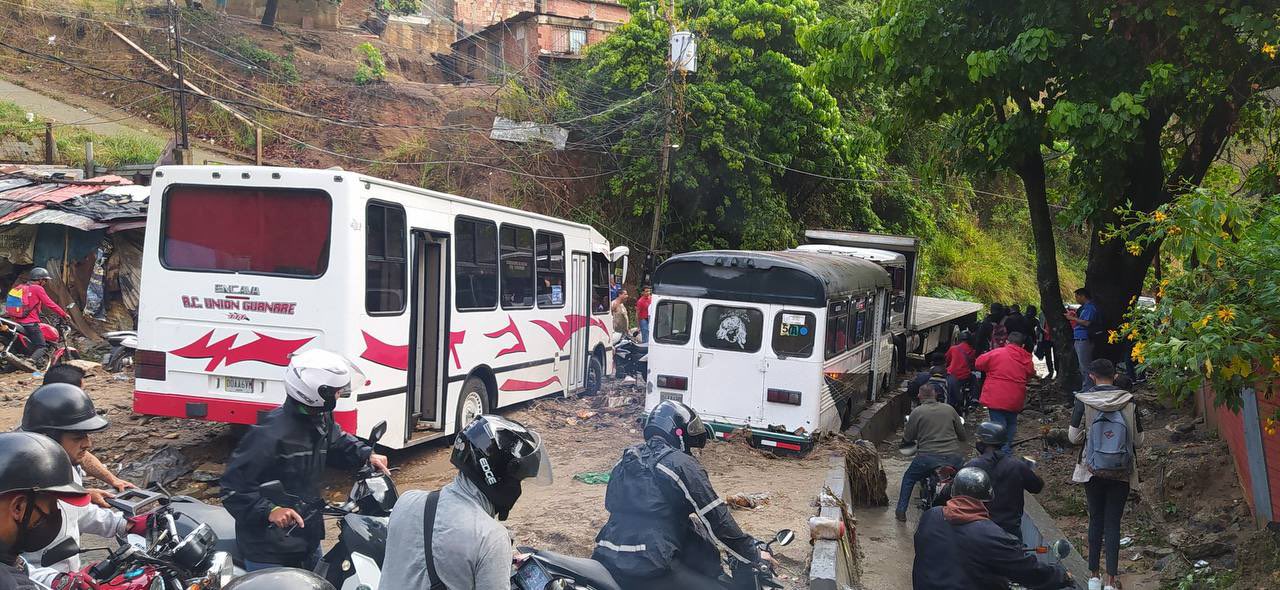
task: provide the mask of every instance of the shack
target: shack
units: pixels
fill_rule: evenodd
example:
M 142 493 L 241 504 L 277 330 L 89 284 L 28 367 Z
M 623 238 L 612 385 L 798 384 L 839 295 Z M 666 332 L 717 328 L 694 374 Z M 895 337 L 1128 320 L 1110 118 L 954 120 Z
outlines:
M 116 329 L 133 329 L 136 323 L 143 237 L 149 189 L 118 176 L 109 175 L 80 180 L 59 170 L 0 166 L 0 286 L 7 290 L 33 267 L 42 265 L 53 277 L 49 289 L 51 297 L 63 304 L 75 303 L 71 312 L 76 329 L 91 339 L 97 339 L 100 331 Z

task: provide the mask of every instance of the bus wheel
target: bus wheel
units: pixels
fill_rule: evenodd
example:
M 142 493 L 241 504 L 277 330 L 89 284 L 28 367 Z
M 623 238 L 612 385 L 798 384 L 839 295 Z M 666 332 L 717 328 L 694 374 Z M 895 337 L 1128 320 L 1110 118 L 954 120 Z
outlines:
M 464 384 L 457 410 L 456 431 L 460 432 L 480 415 L 488 412 L 488 401 L 489 397 L 486 384 L 480 378 L 470 377 Z
M 584 390 L 584 395 L 594 395 L 600 392 L 604 369 L 599 357 L 592 355 L 589 360 L 585 377 Z

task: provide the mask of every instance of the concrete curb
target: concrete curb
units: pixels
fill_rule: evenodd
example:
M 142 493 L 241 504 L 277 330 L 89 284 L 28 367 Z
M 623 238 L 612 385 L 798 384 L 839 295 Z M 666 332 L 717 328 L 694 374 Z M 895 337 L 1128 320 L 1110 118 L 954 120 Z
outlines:
M 1047 544 L 1066 537 L 1053 519 L 1032 494 L 1024 492 L 1024 516 L 1030 519 Z M 1087 564 L 1079 551 L 1083 548 L 1073 547 L 1072 553 L 1060 561 L 1073 577 L 1077 588 L 1084 589 L 1090 576 Z
M 877 443 L 888 440 L 903 422 L 910 409 L 910 399 L 905 391 L 896 391 L 864 409 L 855 419 L 853 424 L 846 432 L 852 441 L 863 439 Z
M 853 557 L 856 543 L 856 531 L 849 531 L 845 538 L 838 540 L 814 540 L 809 575 L 809 588 L 813 590 L 836 590 L 852 587 L 856 576 L 856 564 Z M 845 458 L 838 454 L 830 457 L 830 466 L 825 483 L 824 492 L 819 495 L 817 515 L 845 522 L 842 506 L 848 506 L 851 499 L 851 490 L 846 471 Z M 829 489 L 840 497 L 834 498 L 825 492 Z

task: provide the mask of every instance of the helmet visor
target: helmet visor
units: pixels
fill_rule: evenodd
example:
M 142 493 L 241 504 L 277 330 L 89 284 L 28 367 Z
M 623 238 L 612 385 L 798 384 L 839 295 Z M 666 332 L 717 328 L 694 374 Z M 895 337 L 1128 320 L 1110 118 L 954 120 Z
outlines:
M 531 453 L 517 459 L 517 477 L 522 480 L 529 479 L 531 483 L 541 486 L 549 486 L 554 480 L 552 469 L 549 459 L 549 454 L 546 450 L 540 436 L 535 432 L 529 431 L 530 435 L 534 438 L 534 447 Z

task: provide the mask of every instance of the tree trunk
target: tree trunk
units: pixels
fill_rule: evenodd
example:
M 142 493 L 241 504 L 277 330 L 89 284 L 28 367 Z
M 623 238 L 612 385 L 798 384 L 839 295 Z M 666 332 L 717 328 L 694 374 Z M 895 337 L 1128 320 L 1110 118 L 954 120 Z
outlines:
M 261 24 L 263 27 L 270 28 L 274 27 L 278 9 L 278 4 L 279 0 L 267 0 Z
M 1037 284 L 1041 300 L 1041 308 L 1050 326 L 1054 340 L 1058 388 L 1062 391 L 1072 391 L 1080 380 L 1069 324 L 1066 319 L 1057 266 L 1053 218 L 1047 200 L 1046 176 L 1044 161 L 1037 144 L 1025 154 L 1015 170 L 1023 183 L 1028 202 L 1032 232 L 1036 248 L 1037 272 Z

